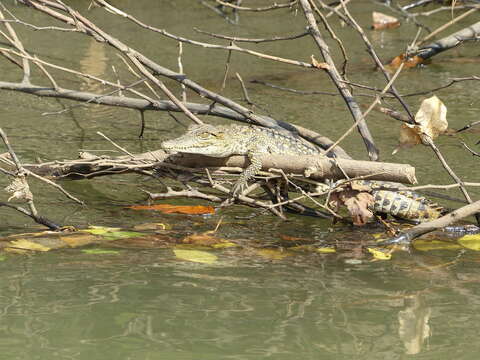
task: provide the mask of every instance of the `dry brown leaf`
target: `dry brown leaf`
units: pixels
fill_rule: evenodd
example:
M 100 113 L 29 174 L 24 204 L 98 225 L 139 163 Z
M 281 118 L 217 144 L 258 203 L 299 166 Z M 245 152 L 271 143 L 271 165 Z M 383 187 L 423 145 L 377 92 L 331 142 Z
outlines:
M 388 65 L 389 70 L 395 70 L 399 68 L 402 63 L 404 63 L 404 67 L 407 68 L 412 68 L 417 66 L 417 65 L 425 63 L 425 59 L 422 58 L 418 56 L 408 57 L 406 60 L 404 54 L 402 54 L 392 59 Z
M 387 15 L 380 12 L 375 12 L 375 10 L 372 14 L 372 18 L 373 22 L 372 28 L 375 30 L 379 30 L 395 28 L 400 26 L 400 21 L 396 18 L 392 16 Z
M 342 204 L 346 206 L 352 218 L 354 225 L 362 226 L 366 224 L 369 219 L 373 217 L 373 213 L 370 209 L 371 206 L 373 206 L 374 200 L 373 196 L 369 193 L 365 192 L 359 192 L 355 190 L 345 190 L 340 192 L 331 194 L 331 204 L 333 203 L 337 210 Z
M 429 139 L 434 139 L 447 130 L 448 124 L 446 117 L 447 109 L 438 97 L 433 96 L 423 101 L 415 117 L 416 125 L 408 124 L 402 124 L 400 129 L 399 144 L 393 152 L 394 155 L 400 148 L 408 148 L 422 143 L 428 146 L 429 142 Z
M 98 236 L 90 234 L 87 234 L 81 233 L 79 234 L 75 234 L 71 236 L 61 236 L 60 239 L 71 247 L 77 247 L 87 245 L 92 243 L 98 240 Z
M 372 195 L 368 193 L 364 192 L 359 192 L 355 197 L 351 197 L 346 200 L 345 203 L 349 212 L 351 215 L 354 225 L 358 225 L 361 226 L 366 224 L 369 219 L 373 217 L 373 212 L 368 208 L 374 203 L 374 199 Z
M 154 205 L 139 205 L 129 206 L 128 208 L 135 210 L 151 210 L 160 211 L 164 213 L 177 213 L 194 215 L 207 214 L 215 214 L 215 209 L 211 206 L 185 206 L 181 205 L 159 204 Z

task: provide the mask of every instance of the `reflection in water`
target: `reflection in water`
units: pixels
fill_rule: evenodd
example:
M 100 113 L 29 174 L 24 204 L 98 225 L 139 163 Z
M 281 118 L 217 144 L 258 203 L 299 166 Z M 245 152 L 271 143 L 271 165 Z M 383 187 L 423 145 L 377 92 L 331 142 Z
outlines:
M 471 282 L 456 282 L 456 290 L 444 276 L 397 270 L 394 266 L 403 266 L 402 261 L 364 263 L 356 266 L 342 265 L 333 256 L 301 256 L 275 261 L 242 257 L 242 253 L 217 252 L 221 263 L 212 266 L 176 261 L 170 250 L 150 251 L 126 250 L 114 255 L 89 255 L 75 249 L 21 259 L 17 255 L 0 263 L 2 277 L 0 281 L 0 344 L 7 358 L 36 359 L 179 359 L 218 358 L 246 360 L 269 359 L 281 360 L 304 359 L 385 359 L 386 354 L 421 354 L 429 359 L 448 359 L 438 355 L 451 345 L 449 340 L 463 330 L 461 344 L 472 344 L 477 335 L 476 295 Z M 470 306 L 457 306 L 467 298 Z M 435 334 L 430 331 L 431 321 L 435 323 Z M 430 341 L 429 349 L 423 347 L 428 337 Z M 398 296 L 406 290 L 407 296 Z M 435 319 L 432 314 L 443 315 Z
M 80 61 L 80 66 L 81 72 L 98 77 L 102 78 L 105 74 L 108 59 L 105 53 L 105 45 L 96 41 L 93 39 L 89 40 L 89 45 L 84 54 L 84 57 Z M 83 82 L 80 87 L 82 91 L 86 91 L 95 92 L 104 89 L 103 85 L 99 82 L 91 79 L 86 78 L 82 78 Z
M 80 68 L 81 72 L 101 78 L 107 78 L 106 72 L 109 60 L 106 54 L 106 45 L 98 42 L 93 39 L 89 39 L 89 44 L 80 61 Z M 82 78 L 82 83 L 80 87 L 80 91 L 92 92 L 100 95 L 105 92 L 106 88 L 102 83 L 88 78 Z M 97 118 L 101 118 L 107 116 L 115 111 L 114 107 L 90 104 L 86 108 L 90 116 Z
M 404 344 L 407 354 L 415 355 L 421 352 L 422 346 L 426 339 L 431 336 L 431 330 L 428 323 L 431 315 L 431 308 L 426 306 L 422 293 L 419 292 L 406 296 L 404 300 L 406 308 L 398 313 L 399 329 L 399 335 Z

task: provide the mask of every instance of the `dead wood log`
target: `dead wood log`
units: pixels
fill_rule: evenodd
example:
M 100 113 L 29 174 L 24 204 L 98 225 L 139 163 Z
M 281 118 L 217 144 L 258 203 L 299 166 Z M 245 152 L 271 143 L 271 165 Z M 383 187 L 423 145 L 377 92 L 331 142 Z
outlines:
M 100 157 L 31 165 L 26 166 L 30 171 L 59 179 L 63 178 L 70 179 L 89 178 L 120 173 L 135 172 L 150 170 L 157 168 L 177 166 L 184 168 L 193 169 L 228 167 L 246 168 L 250 163 L 245 156 L 234 156 L 227 158 L 216 158 L 190 154 L 167 155 L 161 150 L 130 156 L 123 156 L 114 158 Z M 262 157 L 263 170 L 268 171 L 272 169 L 281 169 L 288 174 L 299 174 L 314 180 L 332 179 L 336 180 L 345 178 L 345 173 L 349 178 L 360 177 L 366 177 L 377 180 L 392 181 L 410 184 L 416 183 L 415 168 L 407 164 L 402 164 L 327 158 L 323 156 L 303 156 L 269 155 Z
M 466 41 L 471 41 L 478 40 L 480 33 L 480 21 L 472 25 L 447 36 L 432 43 L 424 45 L 417 50 L 414 55 L 418 56 L 425 60 L 436 55 L 441 52 L 448 50 L 457 46 Z

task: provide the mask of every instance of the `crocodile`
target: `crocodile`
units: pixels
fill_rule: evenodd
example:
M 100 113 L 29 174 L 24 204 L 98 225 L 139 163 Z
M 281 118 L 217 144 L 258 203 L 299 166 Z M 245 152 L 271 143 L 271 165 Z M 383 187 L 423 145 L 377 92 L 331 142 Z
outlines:
M 289 155 L 319 155 L 323 152 L 314 145 L 292 135 L 289 135 L 274 129 L 255 126 L 227 125 L 214 126 L 209 124 L 195 125 L 190 126 L 185 134 L 175 139 L 164 141 L 160 146 L 168 153 L 177 152 L 195 154 L 200 154 L 211 157 L 221 158 L 233 155 L 246 155 L 250 162 L 249 166 L 241 173 L 239 178 L 232 188 L 232 195 L 236 193 L 247 185 L 247 181 L 253 178 L 262 168 L 261 156 L 266 154 Z
M 449 210 L 424 197 L 419 193 L 409 190 L 395 190 L 404 186 L 398 183 L 392 182 L 369 180 L 356 180 L 351 183 L 354 188 L 363 187 L 367 188 L 374 198 L 374 202 L 371 209 L 374 213 L 382 215 L 390 215 L 396 218 L 413 222 L 421 222 L 433 220 L 445 215 Z

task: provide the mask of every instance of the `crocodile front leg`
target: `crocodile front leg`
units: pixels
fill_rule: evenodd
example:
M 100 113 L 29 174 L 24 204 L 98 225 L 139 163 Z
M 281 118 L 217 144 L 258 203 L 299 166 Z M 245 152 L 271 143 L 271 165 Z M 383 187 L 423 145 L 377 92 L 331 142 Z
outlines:
M 241 173 L 239 178 L 232 188 L 231 193 L 232 195 L 236 195 L 239 191 L 243 192 L 247 185 L 249 180 L 252 178 L 261 170 L 262 166 L 261 156 L 262 154 L 256 151 L 248 151 L 247 155 L 251 164 Z

